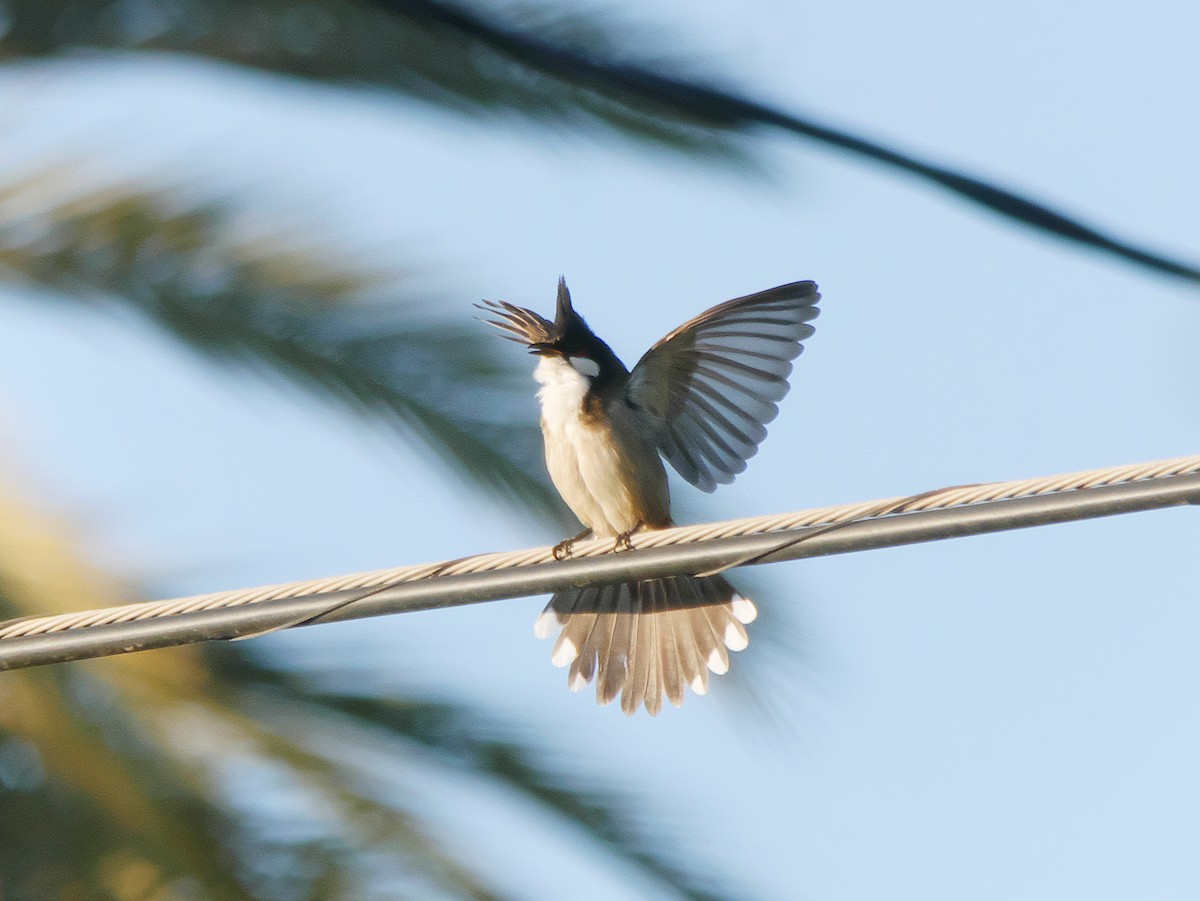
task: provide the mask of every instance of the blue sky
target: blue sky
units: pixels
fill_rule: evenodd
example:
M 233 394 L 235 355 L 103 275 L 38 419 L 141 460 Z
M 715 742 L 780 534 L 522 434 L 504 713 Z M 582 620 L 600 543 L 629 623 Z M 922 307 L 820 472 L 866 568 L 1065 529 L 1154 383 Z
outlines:
M 0 81 L 11 136 L 0 166 L 57 154 L 87 161 L 97 175 L 148 173 L 257 199 L 254 227 L 320 239 L 329 251 L 418 266 L 470 316 L 475 299 L 496 297 L 549 312 L 557 275 L 566 274 L 578 307 L 627 362 L 676 324 L 723 299 L 804 277 L 821 283 L 825 307 L 768 439 L 744 476 L 709 499 L 679 484 L 688 518 L 727 518 L 1189 454 L 1200 448 L 1196 352 L 1200 291 L 1020 230 L 913 181 L 787 138 L 763 137 L 767 176 L 758 179 L 567 133 L 492 129 L 380 99 L 304 89 L 191 61 L 124 58 L 9 71 Z M 770 898 L 1194 898 L 1200 889 L 1199 615 L 1192 564 L 1200 522 L 1183 509 L 770 567 L 759 603 L 790 608 L 804 656 L 779 673 L 792 730 L 764 730 L 723 685 L 654 720 L 624 717 L 570 692 L 531 629 L 540 599 L 313 629 L 262 640 L 318 667 L 354 662 L 376 684 L 456 692 L 505 707 L 560 759 L 577 760 L 640 793 L 668 830 Z M 182 594 L 459 556 L 557 540 L 546 524 L 492 507 L 377 429 L 301 396 L 226 374 L 165 344 L 141 324 L 13 294 L 0 335 L 0 427 L 10 459 L 64 512 L 98 560 Z M 1190 3 L 800 4 L 761 1 L 745 4 L 656 4 L 652 19 L 752 93 L 1024 190 L 1128 238 L 1200 259 L 1199 8 Z M 559 898 L 564 880 L 602 879 L 554 829 L 533 822 L 489 840 L 480 857 L 532 897 Z M 487 798 L 484 813 L 446 827 L 475 847 L 501 800 Z M 591 897 L 638 896 L 637 885 L 606 875 Z

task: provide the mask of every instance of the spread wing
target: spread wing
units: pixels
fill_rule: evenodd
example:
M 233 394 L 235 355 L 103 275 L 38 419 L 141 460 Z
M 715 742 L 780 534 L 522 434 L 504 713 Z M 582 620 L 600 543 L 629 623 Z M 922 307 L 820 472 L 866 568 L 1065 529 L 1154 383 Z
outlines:
M 815 282 L 800 281 L 729 301 L 700 314 L 656 343 L 632 370 L 624 399 L 639 417 L 659 450 L 684 479 L 706 492 L 733 481 L 766 435 L 765 425 L 778 414 L 777 402 L 787 395 L 791 361 L 801 353 L 801 343 L 815 332 L 809 322 L 817 317 L 819 296 Z

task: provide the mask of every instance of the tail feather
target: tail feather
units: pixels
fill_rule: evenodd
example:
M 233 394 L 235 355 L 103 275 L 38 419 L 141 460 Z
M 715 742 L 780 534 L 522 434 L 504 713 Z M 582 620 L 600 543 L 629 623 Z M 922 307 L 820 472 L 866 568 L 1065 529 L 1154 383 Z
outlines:
M 709 661 L 715 653 L 713 637 L 702 608 L 677 608 L 669 614 L 675 630 L 683 683 L 698 695 L 706 695 L 708 690 Z
M 617 609 L 613 617 L 613 627 L 608 641 L 600 650 L 599 659 L 602 663 L 597 684 L 597 698 L 600 703 L 606 705 L 612 702 L 623 690 L 636 692 L 632 676 L 635 657 L 636 623 L 632 613 L 632 592 L 619 592 Z
M 646 692 L 643 703 L 649 715 L 655 716 L 661 711 L 665 684 L 664 656 L 663 652 L 664 632 L 663 624 L 660 617 L 651 617 L 643 621 L 643 628 L 649 636 L 649 641 L 642 648 L 642 656 L 647 658 L 648 671 Z M 636 712 L 636 705 L 631 712 Z
M 744 625 L 756 615 L 754 604 L 738 595 L 724 578 L 679 576 L 564 591 L 555 595 L 534 626 L 538 637 L 550 637 L 555 627 L 562 627 L 551 658 L 556 666 L 569 666 L 568 686 L 576 692 L 595 679 L 598 703 L 609 704 L 620 695 L 622 711 L 631 716 L 642 705 L 652 716 L 660 712 L 664 695 L 675 706 L 682 704 L 686 684 L 698 695 L 707 692 L 709 671 L 720 675 L 729 669 L 729 650 L 743 650 L 748 641 Z
M 727 612 L 719 608 L 706 607 L 697 612 L 703 616 L 703 626 L 711 643 L 711 649 L 706 659 L 708 667 L 711 671 L 719 675 L 728 672 L 730 664 L 730 660 L 724 637 L 725 631 L 725 623 L 728 618 Z
M 628 656 L 628 681 L 626 689 L 621 693 L 621 709 L 627 715 L 632 715 L 645 701 L 650 690 L 650 682 L 652 675 L 651 662 L 654 657 L 654 652 L 650 642 L 650 631 L 654 616 L 640 617 L 629 616 L 631 627 Z
M 552 661 L 555 666 L 564 666 L 579 658 L 580 652 L 588 640 L 595 624 L 595 617 L 591 615 L 582 615 L 578 617 L 571 617 L 569 608 L 590 608 L 598 596 L 599 590 L 594 587 L 588 587 L 565 599 L 564 621 L 570 628 L 564 628 L 556 641 L 552 654 Z M 553 633 L 554 625 L 560 625 L 547 620 L 544 614 L 535 625 L 535 634 L 543 631 L 546 637 Z
M 707 655 L 702 653 L 695 627 L 694 615 L 693 611 L 681 611 L 672 617 L 676 626 L 677 644 L 679 652 L 683 679 L 694 694 L 704 696 L 708 691 L 708 669 L 706 663 Z
M 577 691 L 592 681 L 596 673 L 602 642 L 606 644 L 605 633 L 610 637 L 615 613 L 576 613 L 575 617 L 582 619 L 587 634 L 586 639 L 580 647 L 576 659 L 572 662 L 569 677 L 569 683 L 572 690 Z
M 705 606 L 691 612 L 691 625 L 696 637 L 696 647 L 708 670 L 719 675 L 728 672 L 729 660 L 723 641 L 724 623 L 731 615 L 727 609 Z M 722 621 L 720 627 L 714 628 L 709 616 L 710 611 Z
M 685 624 L 681 617 L 672 616 L 666 607 L 665 588 L 658 586 L 660 603 L 657 617 L 660 632 L 664 634 L 662 652 L 665 669 L 665 692 L 670 703 L 677 708 L 683 704 L 689 655 L 682 650 L 683 631 Z

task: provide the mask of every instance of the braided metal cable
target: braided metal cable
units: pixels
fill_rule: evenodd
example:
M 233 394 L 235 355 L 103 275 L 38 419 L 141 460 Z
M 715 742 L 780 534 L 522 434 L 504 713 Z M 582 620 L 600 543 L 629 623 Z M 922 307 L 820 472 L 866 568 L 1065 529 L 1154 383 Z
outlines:
M 1110 486 L 1149 482 L 1200 473 L 1200 455 L 1039 478 L 945 488 L 909 496 L 639 533 L 630 538 L 634 550 L 706 543 L 743 536 L 781 534 L 782 543 L 724 563 L 719 569 L 763 560 L 785 547 L 835 528 L 889 516 L 964 507 L 994 502 L 1089 491 Z M 362 597 L 405 583 L 501 571 L 552 563 L 555 559 L 550 546 L 518 551 L 485 554 L 447 561 L 152 602 L 146 602 L 67 614 L 29 617 L 0 624 L 0 649 L 5 641 L 250 605 L 276 600 L 341 594 L 340 607 L 361 598 L 344 599 L 346 592 L 367 592 Z M 578 541 L 571 550 L 573 560 L 612 554 L 615 545 L 611 538 Z M 273 628 L 300 624 L 320 616 L 319 612 Z M 189 640 L 230 636 L 204 635 Z M 467 597 L 458 603 L 482 599 Z M 1189 496 L 1181 502 L 1200 501 Z

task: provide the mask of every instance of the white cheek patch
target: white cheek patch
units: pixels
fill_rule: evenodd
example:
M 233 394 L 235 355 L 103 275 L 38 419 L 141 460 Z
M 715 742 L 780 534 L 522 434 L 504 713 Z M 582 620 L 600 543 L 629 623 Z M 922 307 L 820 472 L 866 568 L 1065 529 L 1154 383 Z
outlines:
M 568 361 L 572 368 L 586 377 L 593 378 L 597 376 L 600 370 L 599 364 L 590 358 L 579 356 L 568 357 Z

